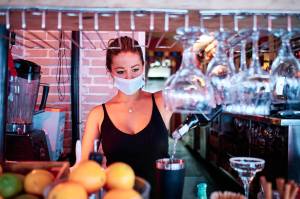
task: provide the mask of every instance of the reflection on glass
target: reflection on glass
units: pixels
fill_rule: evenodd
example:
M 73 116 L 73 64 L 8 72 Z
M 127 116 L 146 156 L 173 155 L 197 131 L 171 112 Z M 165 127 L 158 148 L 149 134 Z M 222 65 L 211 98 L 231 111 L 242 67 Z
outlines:
M 281 47 L 279 51 L 278 55 L 274 61 L 271 68 L 272 79 L 274 84 L 273 97 L 273 103 L 290 102 L 300 102 L 300 63 L 293 54 L 290 44 L 291 32 L 286 33 L 285 31 L 281 30 L 277 33 L 281 36 Z
M 213 89 L 209 82 L 203 74 L 200 69 L 196 68 L 196 55 L 193 49 L 194 44 L 201 34 L 199 27 L 191 27 L 187 29 L 181 28 L 177 29 L 177 37 L 182 43 L 184 48 L 182 64 L 178 71 L 169 78 L 166 82 L 165 87 L 163 91 L 163 95 L 165 103 L 167 109 L 174 112 L 183 113 L 190 113 L 209 114 L 215 106 Z
M 248 78 L 244 81 L 242 83 L 243 98 L 245 99 L 244 110 L 242 110 L 243 113 L 248 114 L 269 115 L 270 111 L 271 94 L 270 93 L 271 89 L 270 78 L 269 74 L 265 71 L 262 70 L 258 55 L 259 49 L 258 47 L 259 33 L 257 30 L 252 33 L 252 59 L 250 67 L 248 70 Z
M 226 111 L 234 113 L 241 113 L 245 110 L 244 103 L 246 99 L 244 98 L 247 96 L 241 95 L 244 93 L 243 88 L 240 84 L 247 79 L 248 75 L 246 60 L 246 40 L 242 40 L 240 46 L 240 64 L 239 71 L 235 74 L 233 75 L 232 79 L 231 83 L 232 82 L 231 92 L 233 97 L 233 102 L 231 106 L 227 106 L 226 109 Z
M 224 104 L 222 105 L 228 106 L 226 105 L 232 104 L 232 96 L 230 93 L 231 82 L 231 78 L 234 74 L 234 70 L 231 65 L 228 57 L 226 53 L 226 48 L 225 41 L 227 34 L 228 33 L 222 32 L 218 32 L 217 37 L 218 43 L 215 56 L 210 62 L 208 65 L 207 72 L 207 77 L 209 78 L 214 89 L 216 102 L 219 105 Z

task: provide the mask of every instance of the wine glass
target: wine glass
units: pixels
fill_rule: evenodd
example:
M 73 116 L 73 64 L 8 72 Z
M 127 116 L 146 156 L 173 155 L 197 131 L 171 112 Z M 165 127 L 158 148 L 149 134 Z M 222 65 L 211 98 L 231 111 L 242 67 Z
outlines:
M 248 77 L 247 65 L 246 60 L 246 43 L 247 43 L 246 39 L 242 39 L 240 43 L 240 65 L 237 73 L 233 75 L 232 80 L 232 93 L 234 97 L 234 101 L 232 109 L 232 112 L 237 113 L 243 113 L 245 109 L 244 104 L 245 100 L 246 100 L 244 95 L 241 95 L 242 92 L 243 94 L 243 87 L 239 85 Z
M 299 77 L 300 69 L 300 64 L 296 57 L 293 54 L 290 44 L 290 40 L 292 33 L 288 31 L 283 30 L 279 30 L 273 33 L 281 37 L 281 46 L 279 50 L 278 55 L 275 59 L 271 67 L 271 72 L 272 80 L 274 85 L 273 94 L 273 102 L 276 103 L 286 102 L 291 103 L 300 101 L 300 75 Z
M 246 198 L 249 198 L 249 190 L 250 184 L 254 177 L 255 177 L 256 173 L 261 171 L 264 169 L 265 161 L 265 160 L 259 158 L 247 157 L 234 157 L 229 159 L 230 162 L 230 166 L 236 171 L 237 171 L 240 178 L 243 183 Z
M 183 56 L 183 60 L 181 66 L 178 71 L 174 74 L 166 81 L 165 86 L 163 90 L 163 96 L 166 108 L 172 112 L 185 113 L 207 114 L 211 113 L 212 109 L 215 108 L 214 93 L 213 89 L 210 83 L 204 74 L 196 66 L 196 52 L 194 52 L 193 47 L 194 43 L 199 37 L 202 34 L 199 27 L 190 27 L 188 28 L 177 28 L 177 34 L 176 39 L 179 39 L 183 44 L 184 49 Z
M 231 77 L 232 77 L 234 73 L 234 69 L 233 69 L 229 59 L 226 52 L 227 47 L 226 44 L 226 38 L 228 37 L 228 33 L 226 32 L 220 32 L 216 34 L 216 35 L 218 43 L 217 46 L 216 53 L 214 57 L 210 62 L 208 65 L 207 70 L 207 77 L 209 78 L 214 89 L 216 102 L 219 105 L 223 105 L 225 108 L 231 104 L 232 104 L 231 85 Z
M 252 60 L 249 68 L 247 72 L 248 78 L 241 84 L 245 101 L 245 113 L 248 114 L 269 115 L 270 111 L 271 93 L 270 75 L 265 71 L 262 70 L 259 58 L 258 51 L 259 53 L 258 43 L 260 32 L 256 30 L 252 32 Z

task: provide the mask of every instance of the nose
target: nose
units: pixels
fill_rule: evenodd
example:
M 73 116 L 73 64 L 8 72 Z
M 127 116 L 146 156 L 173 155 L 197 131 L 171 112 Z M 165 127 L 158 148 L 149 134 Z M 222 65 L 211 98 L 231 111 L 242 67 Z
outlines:
M 125 79 L 131 79 L 132 78 L 132 74 L 128 71 L 126 71 Z

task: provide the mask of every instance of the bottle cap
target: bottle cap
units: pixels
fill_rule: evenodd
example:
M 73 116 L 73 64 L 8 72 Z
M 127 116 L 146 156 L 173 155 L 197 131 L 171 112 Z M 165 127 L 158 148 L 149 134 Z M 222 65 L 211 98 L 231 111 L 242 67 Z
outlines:
M 206 194 L 207 183 L 199 183 L 197 186 L 197 196 L 199 197 L 203 195 L 204 194 Z
M 206 189 L 207 187 L 207 183 L 199 183 L 197 186 L 198 190 L 201 189 Z

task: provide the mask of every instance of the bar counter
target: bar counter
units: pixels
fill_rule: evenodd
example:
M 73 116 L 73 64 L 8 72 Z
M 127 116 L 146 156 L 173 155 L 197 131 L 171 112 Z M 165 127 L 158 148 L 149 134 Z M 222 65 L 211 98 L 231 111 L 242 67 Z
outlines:
M 242 185 L 236 172 L 229 166 L 229 157 L 246 156 L 262 158 L 266 161 L 265 168 L 259 175 L 265 175 L 268 179 L 273 180 L 278 177 L 282 177 L 295 180 L 298 183 L 300 183 L 300 118 L 294 118 L 288 119 L 271 116 L 244 115 L 228 113 L 224 112 L 219 116 L 209 125 L 196 128 L 183 138 L 183 142 L 196 153 L 205 161 L 222 172 L 230 178 Z M 258 182 L 253 183 L 258 185 Z

